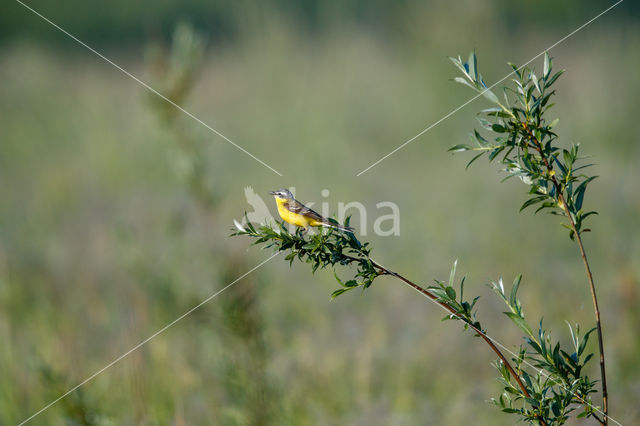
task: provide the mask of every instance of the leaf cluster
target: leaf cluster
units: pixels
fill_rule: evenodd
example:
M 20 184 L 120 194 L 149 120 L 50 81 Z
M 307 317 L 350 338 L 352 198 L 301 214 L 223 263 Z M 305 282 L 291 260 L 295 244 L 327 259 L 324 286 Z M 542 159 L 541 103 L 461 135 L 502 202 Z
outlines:
M 476 54 L 472 52 L 465 63 L 460 57 L 450 59 L 463 74 L 454 80 L 469 87 L 490 101 L 494 106 L 479 112 L 477 117 L 480 127 L 471 133 L 471 144 L 455 145 L 450 151 L 472 151 L 476 153 L 467 164 L 467 168 L 480 157 L 486 156 L 490 162 L 497 160 L 502 164 L 507 175 L 504 180 L 517 177 L 529 187 L 528 197 L 522 205 L 520 211 L 532 206 L 537 207 L 536 212 L 544 211 L 568 218 L 568 223 L 561 224 L 568 229 L 570 238 L 577 238 L 581 248 L 580 233 L 590 231 L 584 227 L 584 220 L 597 212 L 582 210 L 586 188 L 596 177 L 584 175 L 584 169 L 590 166 L 579 154 L 579 145 L 573 144 L 566 149 L 558 145 L 558 135 L 553 131 L 560 119 L 547 117 L 553 105 L 551 101 L 556 92 L 553 86 L 564 71 L 553 72 L 552 59 L 545 52 L 542 73 L 537 75 L 533 68 L 511 64 L 512 72 L 511 84 L 504 87 L 500 97 L 487 86 L 478 70 Z M 581 337 L 579 326 L 570 329 L 574 350 L 566 350 L 552 340 L 550 331 L 544 329 L 541 319 L 536 333 L 526 322 L 522 306 L 516 295 L 522 278 L 518 275 L 508 296 L 505 292 L 502 281 L 490 283 L 493 289 L 509 308 L 504 314 L 523 332 L 526 344 L 512 360 L 523 386 L 517 387 L 510 381 L 514 372 L 504 359 L 496 363 L 504 388 L 504 393 L 492 401 L 505 412 L 519 414 L 525 421 L 549 424 L 563 424 L 579 405 L 583 411 L 577 417 L 593 417 L 604 424 L 595 412 L 597 408 L 592 405 L 590 394 L 594 392 L 595 383 L 582 373 L 593 354 L 585 352 L 589 336 L 595 329 L 590 330 Z M 524 364 L 540 369 L 534 376 L 522 368 Z
M 454 287 L 456 270 L 457 266 L 457 261 L 455 261 L 450 273 L 449 282 L 447 283 L 443 281 L 435 280 L 436 284 L 426 288 L 430 293 L 436 296 L 436 301 L 442 305 L 450 308 L 452 312 L 443 318 L 443 320 L 461 320 L 465 323 L 463 328 L 468 329 L 470 325 L 476 330 L 485 333 L 480 323 L 477 319 L 475 307 L 480 296 L 476 296 L 471 302 L 464 300 L 464 287 L 466 276 L 461 279 L 459 286 L 459 297 Z
M 496 367 L 501 373 L 501 381 L 504 386 L 504 392 L 497 398 L 491 400 L 505 412 L 520 415 L 524 420 L 533 421 L 543 419 L 548 425 L 564 424 L 579 405 L 583 411 L 577 417 L 595 416 L 596 407 L 591 402 L 590 394 L 594 392 L 595 383 L 582 373 L 584 368 L 594 354 L 585 352 L 589 337 L 595 328 L 581 336 L 578 324 L 574 329 L 569 325 L 573 348 L 567 351 L 561 347 L 560 342 L 552 342 L 551 333 L 543 328 L 542 319 L 535 334 L 527 323 L 521 304 L 517 296 L 522 277 L 518 276 L 514 281 L 510 293 L 506 295 L 502 281 L 493 282 L 489 285 L 510 309 L 504 313 L 525 335 L 526 348 L 521 346 L 518 355 L 513 358 L 514 365 L 526 387 L 529 396 L 525 395 L 522 390 L 511 383 L 509 370 L 500 362 L 496 363 Z M 534 376 L 523 370 L 523 365 L 537 367 L 538 371 Z M 519 400 L 525 404 L 516 405 Z
M 575 232 L 586 232 L 582 225 L 585 219 L 597 212 L 582 210 L 586 187 L 596 176 L 583 175 L 583 170 L 592 164 L 581 164 L 584 159 L 578 155 L 580 145 L 572 144 L 567 150 L 558 146 L 558 136 L 553 130 L 560 119 L 547 120 L 548 111 L 555 105 L 550 102 L 555 92 L 552 87 L 564 70 L 553 73 L 551 57 L 545 53 L 542 75 L 538 76 L 532 68 L 510 64 L 513 73 L 512 86 L 505 86 L 501 97 L 495 94 L 484 82 L 478 70 L 476 54 L 472 51 L 466 63 L 460 57 L 450 59 L 464 75 L 454 80 L 471 88 L 492 102 L 495 106 L 481 111 L 477 118 L 483 133 L 492 135 L 486 137 L 475 128 L 471 136 L 471 144 L 461 144 L 451 147 L 450 151 L 472 151 L 477 154 L 468 162 L 467 167 L 479 158 L 486 155 L 490 161 L 499 160 L 507 174 L 505 180 L 516 177 L 529 186 L 528 198 L 521 207 L 521 211 L 530 206 L 537 206 L 536 213 L 545 210 L 552 214 L 568 217 L 571 223 L 562 225 L 570 230 L 570 238 L 575 238 Z
M 297 259 L 311 265 L 312 273 L 329 266 L 334 268 L 334 276 L 341 287 L 332 293 L 332 298 L 359 287 L 366 289 L 370 287 L 376 277 L 386 273 L 376 266 L 370 258 L 371 249 L 368 242 L 360 242 L 353 233 L 340 231 L 333 228 L 326 228 L 319 232 L 307 231 L 302 228 L 297 228 L 294 232 L 290 232 L 283 222 L 278 222 L 276 227 L 261 225 L 257 227 L 250 223 L 243 228 L 232 234 L 232 236 L 243 235 L 255 238 L 254 245 L 263 244 L 265 248 L 273 247 L 278 251 L 287 253 L 285 257 L 291 264 Z M 349 266 L 354 265 L 356 270 L 351 279 L 345 281 L 339 278 L 335 270 L 335 266 Z M 345 222 L 345 226 L 349 227 L 349 217 Z

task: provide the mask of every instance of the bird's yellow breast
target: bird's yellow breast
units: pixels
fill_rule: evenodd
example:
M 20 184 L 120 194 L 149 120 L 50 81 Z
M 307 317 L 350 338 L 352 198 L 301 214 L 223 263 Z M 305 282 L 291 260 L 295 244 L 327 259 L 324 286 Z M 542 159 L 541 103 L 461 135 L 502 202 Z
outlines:
M 302 227 L 306 228 L 310 225 L 313 225 L 310 220 L 304 216 L 300 214 L 294 213 L 288 210 L 285 205 L 288 201 L 284 199 L 276 198 L 276 202 L 279 215 L 285 221 L 291 224 Z

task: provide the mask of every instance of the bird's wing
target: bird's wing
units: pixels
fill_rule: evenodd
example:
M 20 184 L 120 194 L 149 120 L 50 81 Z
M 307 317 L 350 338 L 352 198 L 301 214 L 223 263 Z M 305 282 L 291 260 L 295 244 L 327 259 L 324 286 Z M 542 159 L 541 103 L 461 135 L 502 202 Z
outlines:
M 289 201 L 283 206 L 293 213 L 300 214 L 306 217 L 309 217 L 318 221 L 322 222 L 326 222 L 326 219 L 319 214 L 313 210 L 305 206 L 301 203 L 294 199 Z

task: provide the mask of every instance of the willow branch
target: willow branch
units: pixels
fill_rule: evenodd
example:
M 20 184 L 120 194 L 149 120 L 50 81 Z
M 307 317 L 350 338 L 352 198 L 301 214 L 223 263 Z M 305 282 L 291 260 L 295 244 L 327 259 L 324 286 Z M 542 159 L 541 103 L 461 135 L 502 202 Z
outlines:
M 514 378 L 525 396 L 530 399 L 530 395 L 519 375 L 515 371 L 504 355 L 496 346 L 490 338 L 480 329 L 464 318 L 459 316 L 454 309 L 449 306 L 448 304 L 440 302 L 436 296 L 428 290 L 418 285 L 397 273 L 386 268 L 373 260 L 369 259 L 375 267 L 379 268 L 383 274 L 393 276 L 421 293 L 434 301 L 444 308 L 456 317 L 462 320 L 480 336 L 501 360 Z M 540 418 L 540 422 L 544 425 L 547 424 Z
M 599 359 L 602 385 L 603 407 L 604 416 L 602 420 L 598 419 L 604 425 L 608 425 L 608 398 L 604 352 L 603 337 L 600 314 L 593 277 L 583 244 L 580 233 L 570 212 L 568 204 L 564 196 L 564 192 L 554 174 L 550 173 L 552 183 L 562 204 L 562 207 L 568 219 L 576 240 L 586 272 L 593 304 L 598 338 L 600 356 Z M 541 144 L 525 124 L 524 127 L 527 132 L 530 139 L 534 144 L 536 150 L 540 155 L 549 173 L 553 171 L 553 166 L 549 161 L 543 150 Z

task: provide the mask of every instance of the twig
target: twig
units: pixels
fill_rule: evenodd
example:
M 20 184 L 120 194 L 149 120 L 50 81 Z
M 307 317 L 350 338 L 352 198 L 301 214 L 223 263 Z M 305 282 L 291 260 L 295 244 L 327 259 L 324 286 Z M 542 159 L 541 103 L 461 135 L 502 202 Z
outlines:
M 601 374 L 603 403 L 603 410 L 604 414 L 602 420 L 598 419 L 603 425 L 608 425 L 608 399 L 605 363 L 602 330 L 599 307 L 593 277 L 580 234 L 577 228 L 574 220 L 569 210 L 569 207 L 564 196 L 564 193 L 554 174 L 550 173 L 552 183 L 555 189 L 564 211 L 567 216 L 580 252 L 586 272 L 592 298 L 595 316 L 599 347 L 600 356 L 599 358 Z M 523 127 L 527 132 L 530 139 L 534 144 L 537 151 L 540 155 L 549 173 L 553 171 L 553 167 L 546 156 L 540 143 L 524 122 Z
M 531 397 L 522 381 L 502 352 L 498 349 L 489 337 L 481 330 L 473 324 L 457 314 L 455 310 L 445 303 L 440 302 L 436 296 L 428 290 L 416 284 L 397 273 L 388 269 L 369 258 L 373 265 L 381 270 L 383 274 L 394 276 L 402 281 L 406 284 L 428 297 L 443 307 L 453 315 L 462 320 L 480 336 L 502 361 L 516 381 L 526 397 L 529 398 Z M 546 425 L 546 423 L 539 417 L 541 424 Z

